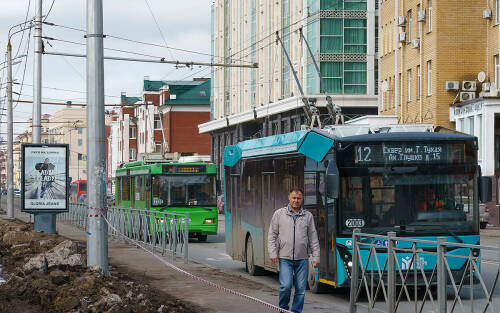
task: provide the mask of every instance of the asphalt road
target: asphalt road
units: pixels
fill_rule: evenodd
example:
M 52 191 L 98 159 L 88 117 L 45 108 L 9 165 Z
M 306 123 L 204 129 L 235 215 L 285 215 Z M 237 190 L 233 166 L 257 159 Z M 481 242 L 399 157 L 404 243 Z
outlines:
M 204 264 L 229 272 L 240 275 L 245 275 L 246 278 L 263 284 L 269 287 L 279 289 L 279 283 L 277 274 L 269 272 L 261 276 L 251 276 L 246 273 L 244 263 L 239 261 L 232 260 L 225 250 L 224 216 L 219 214 L 219 231 L 217 236 L 208 236 L 207 243 L 199 243 L 194 240 L 190 241 L 189 250 L 190 258 Z M 314 294 L 307 292 L 306 301 L 310 306 L 329 304 L 344 308 L 348 312 L 349 302 L 349 289 L 345 288 L 344 289 L 334 290 L 327 294 Z M 462 305 L 458 301 L 455 310 L 460 313 L 462 308 L 469 313 L 471 304 L 479 311 L 483 308 L 487 301 L 482 283 L 474 284 L 473 291 L 474 302 L 470 301 L 470 288 L 468 284 L 461 288 Z M 498 268 L 498 263 L 493 264 L 482 262 L 481 267 L 481 275 L 484 281 L 484 287 L 489 291 L 493 285 Z M 498 236 L 481 236 L 481 243 L 488 246 L 499 247 L 500 239 L 500 230 Z M 406 298 L 404 293 L 398 312 L 413 312 L 414 308 L 414 303 L 409 303 Z M 493 302 L 495 307 L 500 308 L 500 280 L 494 292 Z M 448 298 L 448 308 L 452 307 L 455 293 L 453 285 L 447 286 Z M 484 258 L 495 260 L 499 260 L 500 257 L 497 252 L 485 250 L 482 254 Z M 428 298 L 422 312 L 433 312 L 431 302 Z M 365 306 L 369 303 L 365 296 L 361 301 Z M 375 306 L 379 308 L 384 308 L 384 303 L 380 302 Z M 365 312 L 365 308 L 359 308 L 357 312 Z M 413 298 L 413 289 L 409 289 L 409 293 Z M 423 295 L 423 291 L 419 289 L 419 294 Z M 457 288 L 460 282 L 456 282 Z M 434 302 L 437 296 L 434 294 Z M 420 306 L 422 301 L 418 301 Z M 418 298 L 422 300 L 422 296 Z

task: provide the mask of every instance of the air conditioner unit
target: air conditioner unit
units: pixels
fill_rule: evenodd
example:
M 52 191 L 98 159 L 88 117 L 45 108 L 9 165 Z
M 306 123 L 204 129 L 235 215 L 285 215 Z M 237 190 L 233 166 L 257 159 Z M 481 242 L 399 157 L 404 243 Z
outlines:
M 483 87 L 482 96 L 485 97 L 498 97 L 498 91 L 497 87 L 495 83 L 489 83 L 490 85 L 488 90 L 484 90 L 484 87 L 485 83 L 483 83 Z
M 475 98 L 476 96 L 475 92 L 460 92 L 460 102 L 462 102 L 470 100 Z
M 459 82 L 457 81 L 446 81 L 445 86 L 445 90 L 459 90 Z
M 412 48 L 419 48 L 420 39 L 419 41 L 419 39 L 415 39 L 411 41 L 411 44 Z
M 491 83 L 487 82 L 483 83 L 482 84 L 482 92 L 489 92 L 491 87 Z
M 462 81 L 462 91 L 476 91 L 477 88 L 476 83 L 475 81 Z
M 398 16 L 397 22 L 398 26 L 404 26 L 406 22 L 406 19 L 404 15 L 399 15 L 401 16 Z
M 424 10 L 420 10 L 419 12 L 418 10 L 418 14 L 417 18 L 418 22 L 424 22 L 426 19 L 426 11 Z
M 492 10 L 488 9 L 487 9 L 483 11 L 483 19 L 491 19 L 492 17 Z
M 401 42 L 405 42 L 406 40 L 406 33 L 404 32 L 400 32 L 399 35 L 399 41 Z

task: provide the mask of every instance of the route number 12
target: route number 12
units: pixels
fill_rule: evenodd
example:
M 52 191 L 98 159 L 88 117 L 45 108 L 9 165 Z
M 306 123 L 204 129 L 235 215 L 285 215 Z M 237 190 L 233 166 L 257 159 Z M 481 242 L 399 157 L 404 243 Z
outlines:
M 371 148 L 369 147 L 363 147 L 359 146 L 357 150 L 357 158 L 358 162 L 368 162 L 372 161 L 371 158 Z

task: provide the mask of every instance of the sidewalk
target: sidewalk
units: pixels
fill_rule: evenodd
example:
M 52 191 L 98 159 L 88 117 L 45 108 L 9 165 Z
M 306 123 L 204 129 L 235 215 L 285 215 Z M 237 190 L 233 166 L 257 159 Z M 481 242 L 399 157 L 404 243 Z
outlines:
M 483 236 L 488 237 L 500 237 L 500 232 L 500 227 L 487 227 L 486 229 L 482 229 L 480 232 L 480 235 Z M 499 238 L 499 242 L 500 240 L 500 238 Z
M 250 313 L 277 312 L 259 304 L 206 286 L 201 283 L 171 269 L 143 250 L 117 240 L 108 240 L 108 246 L 109 264 L 121 271 L 147 283 L 152 287 L 166 292 L 177 298 L 187 301 L 204 308 L 206 312 L 215 312 L 228 313 L 241 312 Z M 278 297 L 278 290 L 269 287 L 260 283 L 251 280 L 244 276 L 226 272 L 201 264 L 190 261 L 187 265 L 180 261 L 175 263 L 175 265 L 190 273 L 225 287 L 276 305 Z M 331 303 L 312 301 L 308 298 L 312 294 L 307 294 L 304 312 L 319 313 L 330 312 L 328 313 L 344 312 L 348 309 L 343 304 L 339 304 L 337 308 L 332 307 Z M 74 240 L 86 241 L 85 232 L 66 224 L 58 222 L 57 227 L 58 234 Z M 18 212 L 17 218 L 29 222 L 29 216 L 24 214 L 20 217 Z

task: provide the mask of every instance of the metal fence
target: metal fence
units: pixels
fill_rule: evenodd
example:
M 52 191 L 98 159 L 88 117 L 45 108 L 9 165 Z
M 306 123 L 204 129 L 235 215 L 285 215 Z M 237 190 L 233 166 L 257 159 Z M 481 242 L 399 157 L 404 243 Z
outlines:
M 106 218 L 110 225 L 108 225 L 108 235 L 119 238 L 123 235 L 141 244 L 146 246 L 155 253 L 159 253 L 163 255 L 170 255 L 173 261 L 178 256 L 183 258 L 186 263 L 188 262 L 189 217 L 189 213 L 183 214 L 161 212 L 153 210 L 146 210 L 115 207 L 108 207 Z M 87 231 L 88 223 L 88 213 L 87 204 L 71 203 L 69 207 L 69 211 L 58 215 L 58 220 L 69 223 L 83 230 Z
M 352 242 L 352 257 L 350 303 L 350 313 L 358 312 L 361 308 L 368 312 L 413 312 L 417 313 L 426 312 L 442 313 L 455 312 L 493 312 L 500 310 L 500 301 L 498 284 L 500 269 L 500 247 L 447 242 L 445 237 L 440 237 L 435 241 L 396 237 L 396 232 L 389 232 L 387 236 L 361 233 L 357 228 L 353 233 Z

